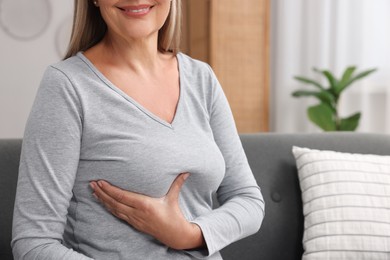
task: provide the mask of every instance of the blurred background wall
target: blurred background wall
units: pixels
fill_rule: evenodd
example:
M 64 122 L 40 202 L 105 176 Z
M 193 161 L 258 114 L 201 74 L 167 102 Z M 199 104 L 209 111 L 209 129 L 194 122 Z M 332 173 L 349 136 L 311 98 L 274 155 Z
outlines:
M 29 1 L 19 0 L 0 0 L 0 138 L 9 138 L 22 137 L 27 118 L 43 73 L 46 67 L 51 64 L 58 61 L 62 58 L 71 30 L 71 22 L 73 10 L 73 1 L 69 0 L 60 1 L 56 0 L 33 0 Z
M 356 65 L 358 72 L 377 67 L 377 71 L 348 88 L 342 95 L 339 110 L 343 117 L 360 111 L 362 115 L 357 132 L 390 133 L 390 0 L 272 0 L 271 43 L 271 63 L 270 130 L 276 132 L 320 132 L 319 128 L 307 120 L 306 111 L 307 107 L 318 102 L 313 98 L 292 98 L 291 93 L 295 90 L 305 88 L 309 90 L 315 90 L 293 79 L 297 75 L 317 80 L 324 79 L 312 71 L 312 67 L 331 70 L 339 79 L 347 66 Z M 324 86 L 329 85 L 323 80 Z

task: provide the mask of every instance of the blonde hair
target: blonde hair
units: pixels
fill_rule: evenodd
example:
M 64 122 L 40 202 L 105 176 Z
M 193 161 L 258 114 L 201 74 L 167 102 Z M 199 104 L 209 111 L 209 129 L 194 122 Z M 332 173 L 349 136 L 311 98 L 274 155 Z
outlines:
M 70 40 L 66 55 L 65 55 L 64 59 L 74 56 L 77 52 L 86 50 L 93 46 L 102 40 L 107 30 L 107 26 L 102 17 L 99 8 L 96 7 L 91 0 L 75 0 L 74 5 L 74 9 L 73 26 Z M 161 52 L 171 52 L 175 55 L 179 50 L 181 31 L 181 21 L 182 17 L 181 6 L 181 0 L 171 0 L 171 9 L 165 22 L 158 34 L 158 50 Z

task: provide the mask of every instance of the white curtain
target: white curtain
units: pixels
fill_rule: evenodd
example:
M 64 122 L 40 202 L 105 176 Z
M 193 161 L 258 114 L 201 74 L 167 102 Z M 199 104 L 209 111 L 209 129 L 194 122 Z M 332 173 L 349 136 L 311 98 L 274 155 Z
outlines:
M 316 79 L 320 79 L 319 75 L 312 71 L 313 67 L 330 70 L 340 77 L 345 68 L 350 65 L 356 65 L 359 71 L 374 68 L 378 70 L 362 80 L 356 82 L 342 94 L 340 110 L 342 116 L 350 115 L 358 111 L 363 112 L 357 132 L 390 133 L 390 0 L 272 0 L 271 31 L 271 131 L 280 132 L 317 132 L 321 130 L 309 121 L 306 114 L 306 109 L 310 105 L 318 102 L 312 98 L 295 98 L 290 95 L 294 90 L 311 87 L 303 85 L 292 78 L 297 75 Z

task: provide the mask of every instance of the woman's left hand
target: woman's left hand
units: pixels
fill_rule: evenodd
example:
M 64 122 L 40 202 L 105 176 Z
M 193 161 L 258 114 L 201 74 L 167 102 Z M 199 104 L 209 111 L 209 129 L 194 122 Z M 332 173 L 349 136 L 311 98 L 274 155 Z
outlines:
M 205 242 L 200 227 L 187 221 L 181 211 L 178 202 L 180 190 L 189 174 L 183 173 L 178 176 L 172 184 L 167 194 L 161 198 L 154 198 L 136 193 L 124 190 L 114 186 L 103 180 L 93 181 L 90 184 L 94 192 L 94 196 L 115 216 L 125 221 L 133 227 L 140 231 L 151 235 L 164 244 L 174 249 L 180 250 L 197 248 L 205 245 Z

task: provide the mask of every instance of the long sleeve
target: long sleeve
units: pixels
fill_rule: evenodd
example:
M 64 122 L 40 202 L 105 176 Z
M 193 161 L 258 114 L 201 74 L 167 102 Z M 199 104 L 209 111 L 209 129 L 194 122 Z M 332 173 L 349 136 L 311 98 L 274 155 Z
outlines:
M 77 94 L 70 81 L 64 74 L 53 67 L 49 67 L 46 71 L 40 86 L 27 123 L 23 141 L 16 198 L 14 211 L 12 248 L 15 259 L 57 259 L 78 260 L 91 259 L 68 248 L 62 244 L 63 235 L 67 219 L 67 212 L 72 195 L 72 191 L 79 161 L 82 126 L 82 119 L 81 106 Z
M 214 138 L 224 158 L 226 166 L 226 170 L 224 178 L 217 192 L 217 197 L 221 206 L 208 214 L 196 218 L 193 222 L 200 226 L 207 245 L 208 255 L 211 255 L 228 245 L 240 239 L 255 233 L 259 230 L 261 224 L 264 217 L 264 201 L 259 186 L 258 186 L 250 168 L 239 137 L 229 105 L 221 87 L 212 71 L 211 71 L 213 82 L 213 91 L 210 109 L 210 124 L 213 132 Z

